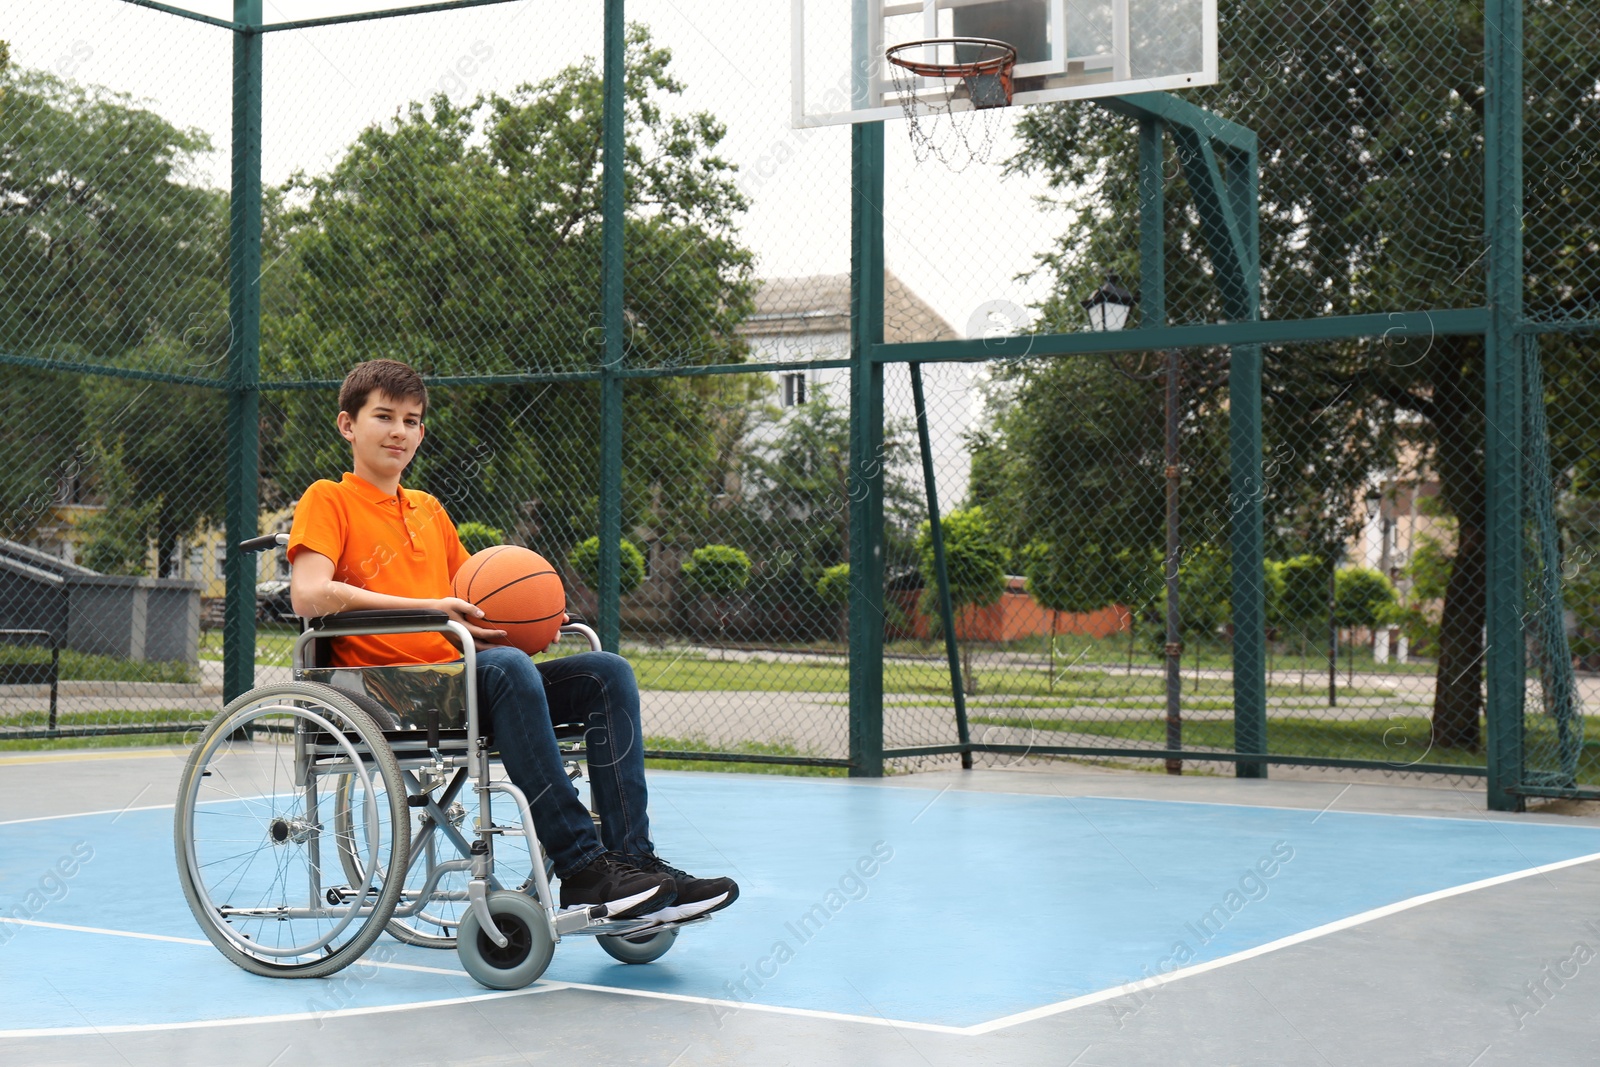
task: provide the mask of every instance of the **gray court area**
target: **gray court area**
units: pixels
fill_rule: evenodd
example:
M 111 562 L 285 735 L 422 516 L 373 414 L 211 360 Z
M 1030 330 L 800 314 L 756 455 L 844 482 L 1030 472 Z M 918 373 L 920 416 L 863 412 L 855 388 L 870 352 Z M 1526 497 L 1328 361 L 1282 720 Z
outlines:
M 164 1030 L 0 1038 L 0 1061 L 22 1064 L 516 1064 L 531 1063 L 642 1064 L 1217 1064 L 1577 1064 L 1594 1062 L 1594 1021 L 1600 999 L 1600 862 L 1583 862 L 1454 895 L 1160 985 L 979 1033 L 944 1033 L 906 1025 L 587 989 L 559 988 L 437 1006 Z M 817 782 L 822 789 L 912 790 L 934 802 L 945 791 L 1132 799 L 1435 817 L 1480 822 L 1600 827 L 1600 815 L 1582 809 L 1510 816 L 1485 813 L 1482 795 L 1464 788 L 1341 781 L 1246 781 L 1199 775 L 1180 777 L 1056 765 L 1048 768 L 925 773 L 874 782 Z M 9 820 L 169 804 L 181 764 L 180 751 L 148 748 L 127 753 L 25 753 L 0 758 L 0 790 Z M 956 911 L 1000 944 L 1051 924 L 1050 914 L 994 914 L 984 907 L 984 887 L 1008 872 L 963 867 L 961 841 L 952 841 L 950 879 L 927 894 L 962 894 L 971 904 Z M 0 974 L 9 988 L 50 977 L 13 971 L 20 954 L 0 948 Z M 106 973 L 107 989 L 141 980 L 138 974 Z M 170 856 L 150 856 L 151 868 L 170 872 Z M 105 927 L 127 926 L 132 918 L 107 914 Z

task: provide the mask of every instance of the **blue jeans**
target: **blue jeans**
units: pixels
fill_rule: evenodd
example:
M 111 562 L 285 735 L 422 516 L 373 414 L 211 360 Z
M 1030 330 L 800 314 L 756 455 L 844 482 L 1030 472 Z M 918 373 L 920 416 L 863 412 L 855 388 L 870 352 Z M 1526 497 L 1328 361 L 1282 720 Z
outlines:
M 476 655 L 478 697 L 484 732 L 491 732 L 508 776 L 528 797 L 537 833 L 559 877 L 582 869 L 607 849 L 640 855 L 654 852 L 649 833 L 639 694 L 632 666 L 620 656 L 606 652 L 588 652 L 535 663 L 526 653 L 505 646 L 481 650 Z M 555 724 L 582 723 L 592 799 L 601 822 L 600 835 L 563 766 L 554 731 Z

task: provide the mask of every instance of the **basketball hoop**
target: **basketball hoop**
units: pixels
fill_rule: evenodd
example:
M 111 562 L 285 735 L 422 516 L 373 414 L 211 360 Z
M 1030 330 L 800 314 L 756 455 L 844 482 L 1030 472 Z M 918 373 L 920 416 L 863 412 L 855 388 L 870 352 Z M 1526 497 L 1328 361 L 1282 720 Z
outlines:
M 1017 48 L 1003 41 L 976 37 L 951 37 L 911 41 L 891 46 L 884 55 L 891 68 L 895 93 L 904 113 L 918 162 L 934 155 L 953 170 L 960 171 L 971 161 L 987 162 L 992 147 L 999 116 L 992 114 L 977 116 L 976 112 L 992 112 L 1012 104 Z M 973 127 L 982 127 L 980 136 Z

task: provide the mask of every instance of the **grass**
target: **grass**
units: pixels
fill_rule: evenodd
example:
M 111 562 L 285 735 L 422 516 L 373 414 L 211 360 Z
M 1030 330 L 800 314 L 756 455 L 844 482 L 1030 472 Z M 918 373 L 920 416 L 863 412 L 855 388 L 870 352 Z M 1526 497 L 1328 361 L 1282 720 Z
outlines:
M 291 654 L 293 643 L 299 632 L 298 628 L 285 624 L 269 624 L 257 623 L 256 642 L 256 663 L 260 666 L 287 667 L 291 665 Z M 224 659 L 222 630 L 202 630 L 199 654 L 201 659 L 220 662 Z
M 795 776 L 845 777 L 848 773 L 847 768 L 839 767 L 711 760 L 645 759 L 647 769 L 705 771 Z M 801 750 L 792 744 L 746 741 L 725 745 L 715 745 L 703 738 L 692 737 L 680 738 L 646 736 L 646 749 L 674 751 L 715 751 L 759 755 L 807 757 L 819 754 Z
M 182 662 L 132 660 L 118 657 L 88 654 L 64 648 L 59 655 L 59 680 L 82 680 L 175 683 L 193 684 L 198 681 L 198 669 Z M 43 647 L 0 645 L 0 665 L 27 664 L 49 664 L 52 650 Z
M 120 710 L 96 712 L 63 711 L 57 716 L 58 727 L 80 729 L 98 727 L 111 730 L 124 726 L 172 724 L 185 726 L 181 731 L 142 734 L 97 734 L 55 738 L 8 739 L 0 728 L 0 751 L 42 751 L 66 749 L 141 747 L 193 743 L 204 722 L 195 720 L 193 712 L 176 709 Z M 0 718 L 0 725 L 9 728 L 43 729 L 48 725 L 48 714 L 44 712 L 24 712 Z
M 1268 719 L 1269 749 L 1272 754 L 1381 761 L 1399 767 L 1414 763 L 1483 766 L 1484 754 L 1428 746 L 1430 723 L 1424 716 L 1402 716 L 1393 718 L 1345 721 L 1282 717 Z M 1164 744 L 1165 722 L 1158 720 L 1134 720 L 1036 719 L 1023 717 L 977 716 L 972 722 L 1031 730 L 1083 734 L 1125 741 Z M 1232 750 L 1234 725 L 1231 720 L 1184 722 L 1183 735 L 1186 747 Z M 1581 783 L 1600 782 L 1600 761 L 1584 760 Z M 1591 738 L 1600 727 L 1600 717 L 1586 717 L 1586 732 Z
M 1125 666 L 1129 662 L 1128 635 L 1124 633 L 1102 638 L 1073 634 L 1058 634 L 1054 637 L 1056 662 Z M 1369 647 L 1357 647 L 1350 656 L 1342 645 L 1337 659 L 1341 685 L 1352 660 L 1356 672 L 1431 676 L 1437 667 L 1431 660 L 1415 660 L 1405 663 L 1376 664 Z M 1325 680 L 1327 668 L 1325 633 L 1321 647 L 1309 642 L 1303 657 L 1297 643 L 1274 643 L 1268 651 L 1272 671 L 1305 670 L 1310 678 L 1320 670 Z M 1230 669 L 1232 665 L 1231 648 L 1227 643 L 1186 639 L 1182 661 L 1185 672 L 1191 672 L 1197 663 L 1202 670 Z M 1052 639 L 1047 634 L 1020 638 L 1001 646 L 982 644 L 972 646 L 977 652 L 1000 650 L 1048 658 Z M 917 655 L 941 655 L 944 643 L 906 640 L 890 643 L 887 651 Z M 1132 660 L 1134 668 L 1159 666 L 1164 661 L 1141 636 L 1136 639 Z

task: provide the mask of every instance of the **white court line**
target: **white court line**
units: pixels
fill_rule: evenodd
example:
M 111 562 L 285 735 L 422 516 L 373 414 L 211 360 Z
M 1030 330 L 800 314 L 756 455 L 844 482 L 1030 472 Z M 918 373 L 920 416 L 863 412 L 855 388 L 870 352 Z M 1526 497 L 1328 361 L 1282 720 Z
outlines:
M 109 809 L 32 817 L 8 820 L 0 820 L 0 826 L 16 825 L 35 822 L 103 815 L 116 815 L 128 812 L 172 809 L 176 806 L 171 803 L 118 809 Z
M 792 1007 L 768 1005 L 647 990 L 634 990 L 594 984 L 542 980 L 533 988 L 490 995 L 495 996 L 566 989 L 615 994 L 722 1007 L 730 1012 L 746 1008 L 771 1013 L 917 1029 L 953 1034 L 966 1033 L 966 1028 Z M 413 1002 L 325 1012 L 257 1016 L 181 1023 L 10 1030 L 0 1030 L 0 1038 L 140 1031 L 158 1029 L 232 1025 L 372 1013 L 469 1002 L 486 998 L 478 996 L 423 1002 Z M 0 916 L 0 923 L 80 933 L 206 947 L 212 946 L 208 940 L 32 920 L 23 920 Z M 363 959 L 353 964 L 455 977 L 469 977 L 463 970 Z
M 1221 958 L 1095 993 L 1015 1014 L 966 1028 L 963 1032 L 976 1036 L 1163 985 L 1342 931 L 1429 903 L 1569 867 L 1600 860 L 1600 852 L 1493 877 L 1417 896 L 1367 911 Z
M 579 983 L 542 981 L 527 989 L 429 1001 L 318 1012 L 174 1023 L 0 1031 L 0 1037 L 62 1036 L 253 1024 L 358 1015 L 458 1004 L 525 994 L 569 989 L 703 1005 L 731 1012 L 743 1010 L 964 1036 L 980 1036 L 1192 977 L 1336 933 L 1433 902 L 1554 871 L 1600 860 L 1598 852 L 1412 897 L 1204 963 L 980 1023 L 963 1027 L 670 993 Z M 198 945 L 210 944 L 202 940 L 0 917 L 0 922 L 114 936 Z M 378 967 L 464 977 L 463 971 L 365 960 Z

